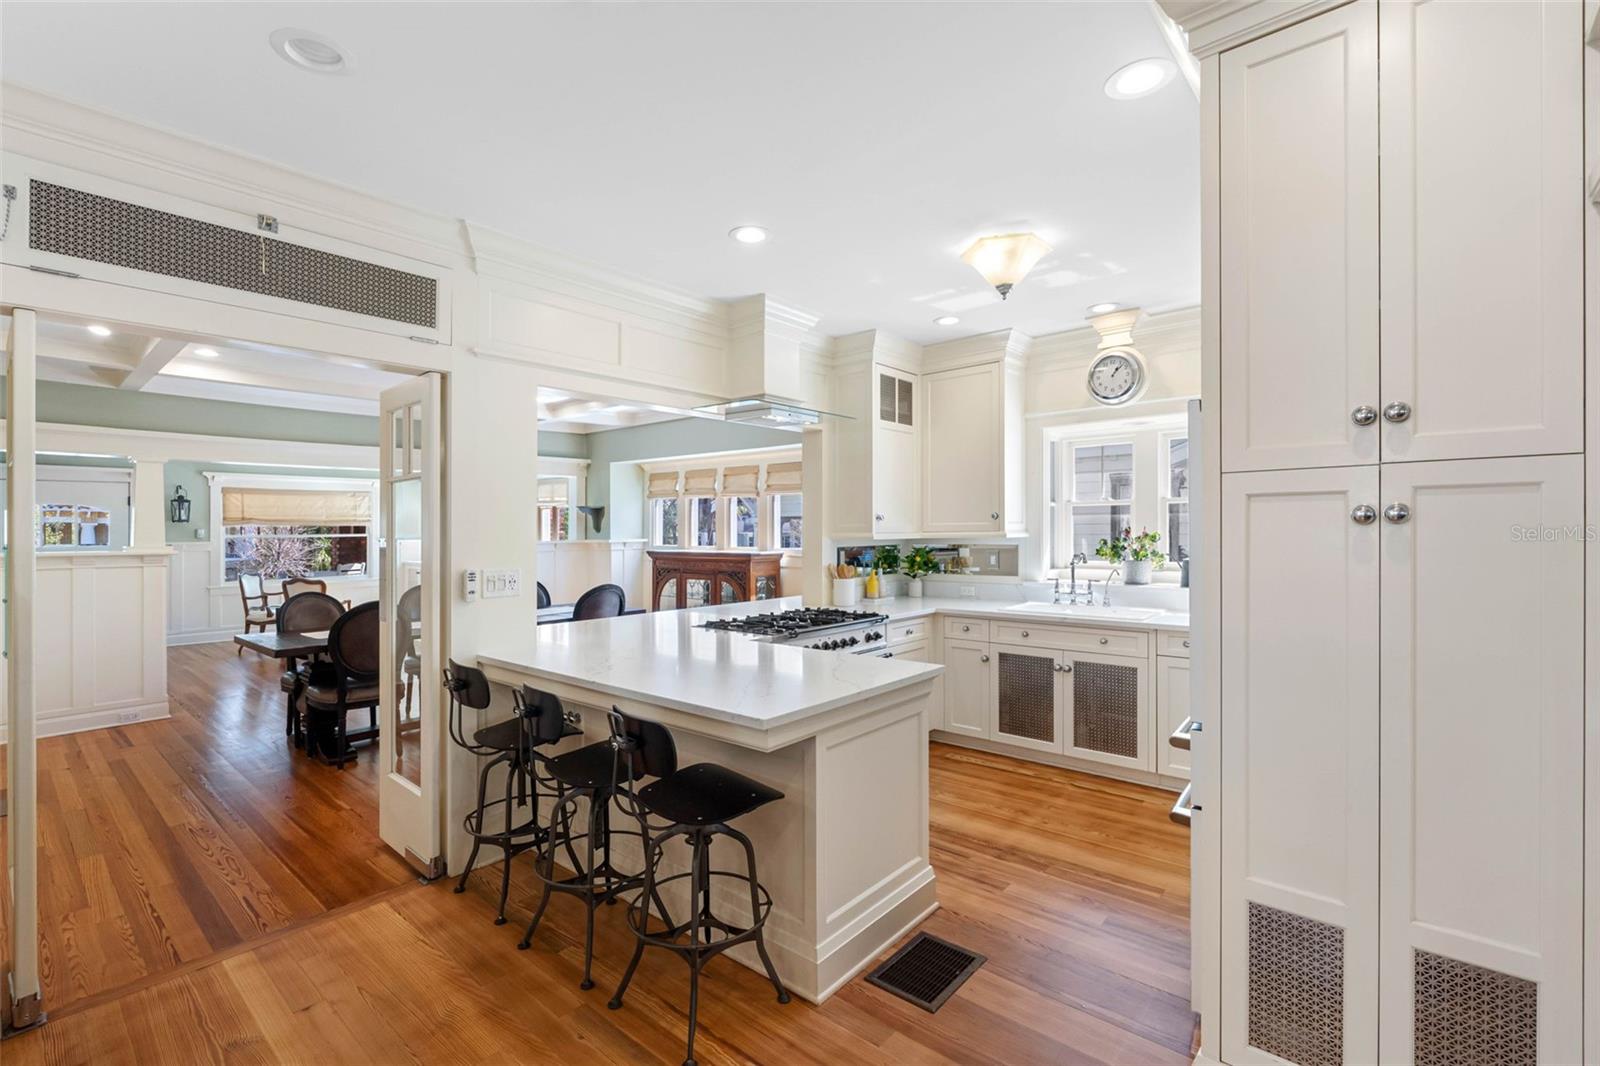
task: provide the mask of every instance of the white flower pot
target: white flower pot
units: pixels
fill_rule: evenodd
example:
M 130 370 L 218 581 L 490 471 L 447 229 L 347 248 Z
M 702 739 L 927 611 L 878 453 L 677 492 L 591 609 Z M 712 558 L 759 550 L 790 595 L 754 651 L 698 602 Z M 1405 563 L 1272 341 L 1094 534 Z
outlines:
M 923 596 L 923 584 L 920 577 L 915 577 L 908 580 L 908 595 L 913 598 L 919 598 Z
M 1127 585 L 1149 585 L 1152 569 L 1152 560 L 1146 560 L 1126 560 L 1123 565 L 1123 582 Z

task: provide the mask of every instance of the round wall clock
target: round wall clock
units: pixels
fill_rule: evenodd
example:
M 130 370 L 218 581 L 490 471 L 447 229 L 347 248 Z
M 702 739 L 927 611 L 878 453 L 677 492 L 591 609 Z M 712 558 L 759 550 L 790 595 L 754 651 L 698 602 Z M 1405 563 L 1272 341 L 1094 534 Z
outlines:
M 1087 382 L 1089 393 L 1100 403 L 1110 405 L 1127 403 L 1138 395 L 1145 382 L 1145 372 L 1142 358 L 1134 348 L 1121 347 L 1104 350 L 1089 367 Z

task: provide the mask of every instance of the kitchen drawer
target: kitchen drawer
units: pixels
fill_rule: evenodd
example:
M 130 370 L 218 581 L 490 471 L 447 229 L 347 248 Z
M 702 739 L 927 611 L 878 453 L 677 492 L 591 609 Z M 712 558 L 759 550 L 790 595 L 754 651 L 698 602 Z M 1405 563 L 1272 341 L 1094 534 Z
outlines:
M 893 647 L 903 644 L 927 640 L 929 632 L 929 619 L 924 618 L 902 621 L 891 621 L 886 627 L 888 646 Z
M 1043 625 L 998 623 L 992 628 L 993 642 L 1025 646 L 1032 646 L 1115 655 L 1146 657 L 1149 651 L 1149 633 L 1137 631 Z
M 903 643 L 891 646 L 882 651 L 868 654 L 872 654 L 882 658 L 896 658 L 910 661 L 925 662 L 931 661 L 928 652 L 928 644 L 924 641 L 909 643 Z
M 1186 631 L 1156 631 L 1157 655 L 1186 658 L 1190 658 L 1190 634 Z
M 950 639 L 985 641 L 990 640 L 990 624 L 987 620 L 972 618 L 948 618 L 944 624 L 944 635 Z

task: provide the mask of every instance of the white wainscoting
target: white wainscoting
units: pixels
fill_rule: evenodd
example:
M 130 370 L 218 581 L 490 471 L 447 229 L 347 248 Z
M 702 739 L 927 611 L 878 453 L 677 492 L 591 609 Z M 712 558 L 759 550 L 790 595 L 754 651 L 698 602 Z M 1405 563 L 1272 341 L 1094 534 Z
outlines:
M 168 600 L 170 604 L 166 626 L 166 644 L 179 645 L 225 641 L 243 630 L 243 610 L 236 583 L 220 583 L 212 545 L 208 542 L 174 545 L 168 576 Z M 378 583 L 375 577 L 328 579 L 328 593 L 353 605 L 377 599 Z M 276 589 L 278 583 L 268 582 L 268 589 Z
M 168 717 L 166 644 L 162 633 L 167 615 L 168 549 L 162 548 L 104 552 L 41 553 L 38 559 L 35 634 L 36 710 L 39 736 L 50 736 Z M 6 711 L 0 696 L 0 738 L 7 733 Z M 5 691 L 0 673 L 0 695 Z
M 572 603 L 586 590 L 600 584 L 615 583 L 624 589 L 629 607 L 638 606 L 647 607 L 649 602 L 649 577 L 644 540 L 586 540 L 582 541 L 542 542 L 538 545 L 538 580 L 544 584 L 555 604 Z

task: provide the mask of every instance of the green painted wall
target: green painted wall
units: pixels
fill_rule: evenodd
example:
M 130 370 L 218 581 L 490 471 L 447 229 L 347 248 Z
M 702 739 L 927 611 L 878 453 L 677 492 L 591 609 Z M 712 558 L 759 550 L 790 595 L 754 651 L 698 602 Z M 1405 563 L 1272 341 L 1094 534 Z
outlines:
M 166 540 L 168 544 L 193 542 L 196 538 L 196 531 L 201 530 L 211 533 L 210 494 L 209 484 L 201 473 L 205 471 L 250 474 L 293 475 L 323 478 L 346 477 L 370 480 L 378 476 L 377 470 L 341 470 L 270 467 L 202 461 L 173 461 L 164 463 L 165 499 L 170 501 L 180 483 L 191 501 L 191 521 L 186 524 L 173 524 L 170 520 L 170 507 L 167 513 Z
M 580 434 L 551 431 L 539 431 L 537 444 L 539 455 L 558 458 L 580 459 L 589 457 L 589 434 Z
M 605 529 L 598 535 L 605 539 L 635 539 L 645 537 L 645 480 L 636 463 L 673 457 L 776 447 L 798 447 L 801 436 L 795 432 L 696 418 L 690 418 L 588 434 L 588 457 L 591 461 L 588 474 L 587 503 L 607 506 Z
M 378 441 L 378 418 L 371 416 L 301 410 L 43 381 L 37 384 L 37 417 L 39 422 L 77 424 L 126 429 L 307 442 L 372 446 Z

